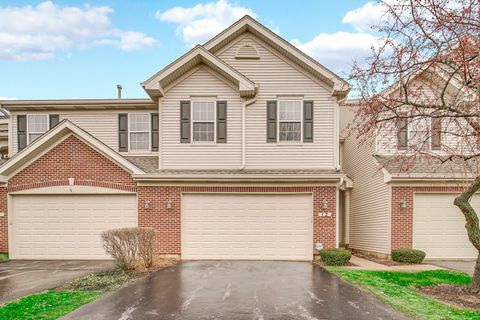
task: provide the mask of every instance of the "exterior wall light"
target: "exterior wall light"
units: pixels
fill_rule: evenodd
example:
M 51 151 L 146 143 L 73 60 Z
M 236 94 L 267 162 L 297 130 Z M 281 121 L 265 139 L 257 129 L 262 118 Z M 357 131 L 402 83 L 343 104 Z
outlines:
M 407 208 L 407 204 L 405 200 L 403 199 L 401 199 L 399 205 L 400 203 L 400 207 L 401 209 L 405 209 Z
M 144 209 L 149 209 L 151 208 L 151 204 L 149 200 L 145 200 L 144 205 Z
M 328 209 L 328 204 L 327 200 L 323 200 L 322 203 L 322 209 Z
M 173 202 L 170 200 L 168 200 L 166 204 L 166 208 L 168 209 L 172 209 L 173 207 Z

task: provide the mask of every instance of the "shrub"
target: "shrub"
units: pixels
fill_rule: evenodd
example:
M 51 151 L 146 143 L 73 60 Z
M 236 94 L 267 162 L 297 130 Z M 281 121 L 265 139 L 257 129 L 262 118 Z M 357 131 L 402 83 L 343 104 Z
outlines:
M 138 244 L 138 255 L 142 260 L 146 268 L 149 268 L 153 266 L 154 259 L 155 237 L 155 232 L 153 228 L 140 228 L 138 236 L 139 237 Z
M 349 261 L 351 257 L 351 252 L 345 249 L 322 249 L 320 252 L 320 256 L 323 263 L 328 266 L 341 266 L 346 265 Z
M 415 264 L 420 264 L 424 259 L 426 255 L 427 254 L 423 251 L 414 249 L 403 248 L 399 249 L 393 249 L 391 255 L 393 261 L 404 263 Z

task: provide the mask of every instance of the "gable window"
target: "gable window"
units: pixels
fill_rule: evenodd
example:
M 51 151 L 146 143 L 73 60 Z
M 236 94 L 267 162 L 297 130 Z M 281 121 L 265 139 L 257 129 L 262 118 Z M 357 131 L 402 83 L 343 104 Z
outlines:
M 37 139 L 47 131 L 48 131 L 49 127 L 49 116 L 45 114 L 41 114 L 43 115 L 27 115 L 27 132 L 28 142 L 26 143 L 30 144 Z
M 302 141 L 302 101 L 298 100 L 279 100 L 278 116 L 279 122 L 278 128 L 279 134 L 279 141 L 283 141 L 287 142 L 294 141 Z
M 129 149 L 133 151 L 146 151 L 150 150 L 150 120 L 151 116 L 150 113 L 132 113 L 128 115 L 129 129 Z
M 441 118 L 432 118 L 431 121 L 431 150 L 441 150 Z
M 192 101 L 192 132 L 193 142 L 215 142 L 215 101 Z
M 397 141 L 398 139 L 397 145 L 397 149 L 400 150 L 406 150 L 408 146 L 408 119 L 405 114 L 401 114 L 400 117 L 397 122 Z

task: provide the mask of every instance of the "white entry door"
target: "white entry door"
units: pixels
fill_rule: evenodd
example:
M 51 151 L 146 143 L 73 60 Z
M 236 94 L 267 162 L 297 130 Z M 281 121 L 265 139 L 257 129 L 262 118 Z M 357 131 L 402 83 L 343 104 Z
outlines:
M 311 260 L 313 255 L 313 230 L 312 223 L 313 215 L 311 194 L 185 194 L 182 198 L 182 259 L 219 259 L 280 260 Z
M 414 202 L 413 227 L 413 242 L 414 248 L 426 251 L 426 259 L 465 259 L 476 258 L 478 253 L 471 244 L 468 239 L 464 217 L 460 210 L 453 203 L 456 194 L 416 194 Z M 474 208 L 480 213 L 480 196 L 474 196 L 471 201 Z
M 103 194 L 99 195 L 16 195 L 12 196 L 13 201 L 12 205 L 11 246 L 11 258 L 16 259 L 109 259 L 104 250 L 100 236 L 103 231 L 110 229 L 124 227 L 134 227 L 138 226 L 136 195 L 123 195 Z

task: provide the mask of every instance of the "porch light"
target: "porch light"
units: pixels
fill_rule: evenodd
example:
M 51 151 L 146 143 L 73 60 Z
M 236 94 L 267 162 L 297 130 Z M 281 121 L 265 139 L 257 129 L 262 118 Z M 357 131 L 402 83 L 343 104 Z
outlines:
M 323 200 L 322 203 L 322 209 L 328 209 L 328 204 L 327 200 Z
M 150 209 L 151 208 L 151 204 L 149 200 L 145 200 L 144 204 L 144 208 L 146 209 Z
M 400 199 L 400 208 L 402 209 L 406 209 L 407 207 L 407 205 L 406 200 L 402 199 L 401 201 Z
M 168 200 L 166 204 L 166 208 L 168 209 L 172 209 L 173 208 L 173 204 L 171 200 Z

